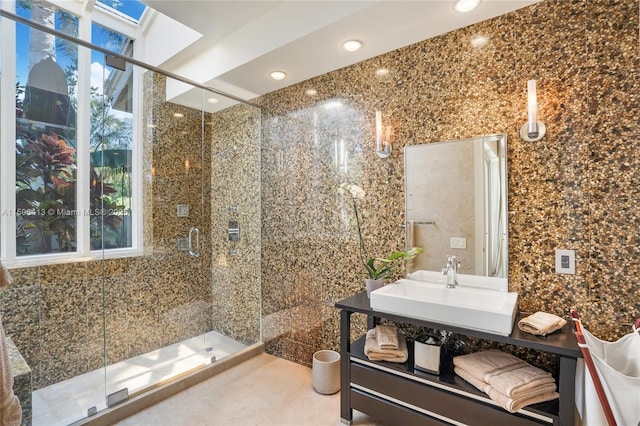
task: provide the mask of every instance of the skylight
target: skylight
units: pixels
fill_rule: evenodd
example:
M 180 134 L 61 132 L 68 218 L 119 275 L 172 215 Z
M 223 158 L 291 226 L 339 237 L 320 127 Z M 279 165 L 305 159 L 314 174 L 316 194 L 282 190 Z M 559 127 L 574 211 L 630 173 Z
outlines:
M 104 0 L 96 2 L 116 11 L 120 14 L 125 16 L 137 22 L 139 21 L 146 7 L 146 5 L 139 1 L 135 0 Z

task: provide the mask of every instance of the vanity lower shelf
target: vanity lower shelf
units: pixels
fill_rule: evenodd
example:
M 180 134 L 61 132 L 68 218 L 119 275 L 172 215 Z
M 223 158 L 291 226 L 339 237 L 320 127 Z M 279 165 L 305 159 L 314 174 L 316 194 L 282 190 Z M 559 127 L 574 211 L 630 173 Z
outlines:
M 365 292 L 337 302 L 335 306 L 341 310 L 341 417 L 344 424 L 351 424 L 353 409 L 364 412 L 389 425 L 430 425 L 451 424 L 492 425 L 502 424 L 515 425 L 574 425 L 575 371 L 577 359 L 581 356 L 574 336 L 569 327 L 546 338 L 524 334 L 515 327 L 510 337 L 465 329 L 372 310 Z M 373 327 L 377 319 L 383 318 L 415 325 L 452 331 L 457 334 L 466 335 L 555 354 L 558 368 L 555 376 L 560 396 L 557 400 L 528 406 L 515 413 L 510 413 L 462 378 L 454 374 L 449 365 L 445 367 L 438 376 L 414 370 L 412 361 L 403 364 L 380 361 L 370 361 L 364 353 L 364 336 L 351 343 L 351 316 L 354 312 L 367 315 L 369 328 Z
M 383 421 L 393 424 L 449 424 L 453 422 L 467 424 L 492 426 L 498 424 L 520 425 L 551 424 L 558 421 L 559 406 L 557 400 L 529 406 L 517 413 L 509 413 L 480 391 L 452 372 L 445 371 L 438 376 L 414 370 L 408 362 L 403 364 L 380 361 L 370 361 L 364 353 L 364 336 L 351 344 L 349 356 L 350 393 L 356 393 L 355 400 L 352 395 L 352 408 L 366 412 Z M 393 407 L 386 407 L 379 412 L 371 413 L 372 406 L 385 402 L 391 403 Z M 395 412 L 391 417 L 387 411 Z

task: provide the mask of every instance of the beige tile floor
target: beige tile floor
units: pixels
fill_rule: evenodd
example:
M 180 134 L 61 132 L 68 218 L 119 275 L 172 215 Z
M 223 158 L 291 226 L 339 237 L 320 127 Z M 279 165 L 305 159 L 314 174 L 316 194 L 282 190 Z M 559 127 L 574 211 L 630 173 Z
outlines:
M 340 426 L 340 400 L 339 393 L 332 395 L 320 395 L 312 389 L 310 368 L 266 354 L 262 354 L 181 392 L 118 423 L 118 426 L 255 426 Z M 353 425 L 371 426 L 381 425 L 362 413 L 355 412 Z

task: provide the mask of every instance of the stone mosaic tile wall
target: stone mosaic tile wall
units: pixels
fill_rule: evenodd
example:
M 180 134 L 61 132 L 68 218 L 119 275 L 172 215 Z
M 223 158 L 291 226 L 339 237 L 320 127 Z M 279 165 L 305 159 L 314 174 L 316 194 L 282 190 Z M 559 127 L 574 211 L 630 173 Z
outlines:
M 314 350 L 338 347 L 338 314 L 331 303 L 363 289 L 364 271 L 359 263 L 357 237 L 351 204 L 335 192 L 340 182 L 358 183 L 367 194 L 360 206 L 365 243 L 370 254 L 383 255 L 404 246 L 404 215 L 403 146 L 496 133 L 508 134 L 510 290 L 519 292 L 522 311 L 542 310 L 567 317 L 570 307 L 579 308 L 586 326 L 602 339 L 614 339 L 630 331 L 629 323 L 640 315 L 640 214 L 636 205 L 640 195 L 640 68 L 637 0 L 547 1 L 373 58 L 263 96 L 262 187 L 263 221 L 262 270 L 262 304 L 265 317 L 277 318 L 278 327 L 266 336 L 268 351 L 309 366 Z M 541 120 L 547 125 L 548 135 L 540 142 L 526 143 L 517 134 L 526 117 L 526 88 L 528 79 L 537 79 Z M 374 111 L 381 110 L 385 124 L 393 126 L 394 152 L 383 161 L 374 154 Z M 575 276 L 554 273 L 554 249 L 576 249 L 577 269 Z M 488 44 L 474 49 L 469 42 L 478 34 L 488 37 Z M 375 74 L 381 67 L 390 70 L 385 76 Z M 316 96 L 305 95 L 306 89 L 315 89 Z
M 212 248 L 211 271 L 211 282 L 213 317 L 213 329 L 246 344 L 252 344 L 260 341 L 260 281 L 261 247 L 260 166 L 260 109 L 244 105 L 237 105 L 212 115 L 211 194 L 211 242 Z M 241 238 L 235 244 L 229 241 L 227 231 L 230 220 L 238 221 Z

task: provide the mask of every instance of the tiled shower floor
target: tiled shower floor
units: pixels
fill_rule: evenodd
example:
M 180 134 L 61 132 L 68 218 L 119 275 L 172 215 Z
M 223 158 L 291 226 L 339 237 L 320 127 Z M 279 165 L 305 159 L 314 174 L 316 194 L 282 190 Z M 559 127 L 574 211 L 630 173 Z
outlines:
M 151 385 L 165 381 L 181 373 L 205 364 L 213 355 L 219 360 L 244 348 L 246 346 L 216 332 L 209 333 L 193 338 L 108 366 L 106 370 L 98 369 L 33 392 L 33 426 L 61 426 L 69 424 L 86 417 L 88 408 L 95 406 L 99 410 L 106 408 L 106 395 L 127 387 L 130 395 Z M 204 348 L 213 348 L 209 352 Z M 107 385 L 105 392 L 105 380 Z

